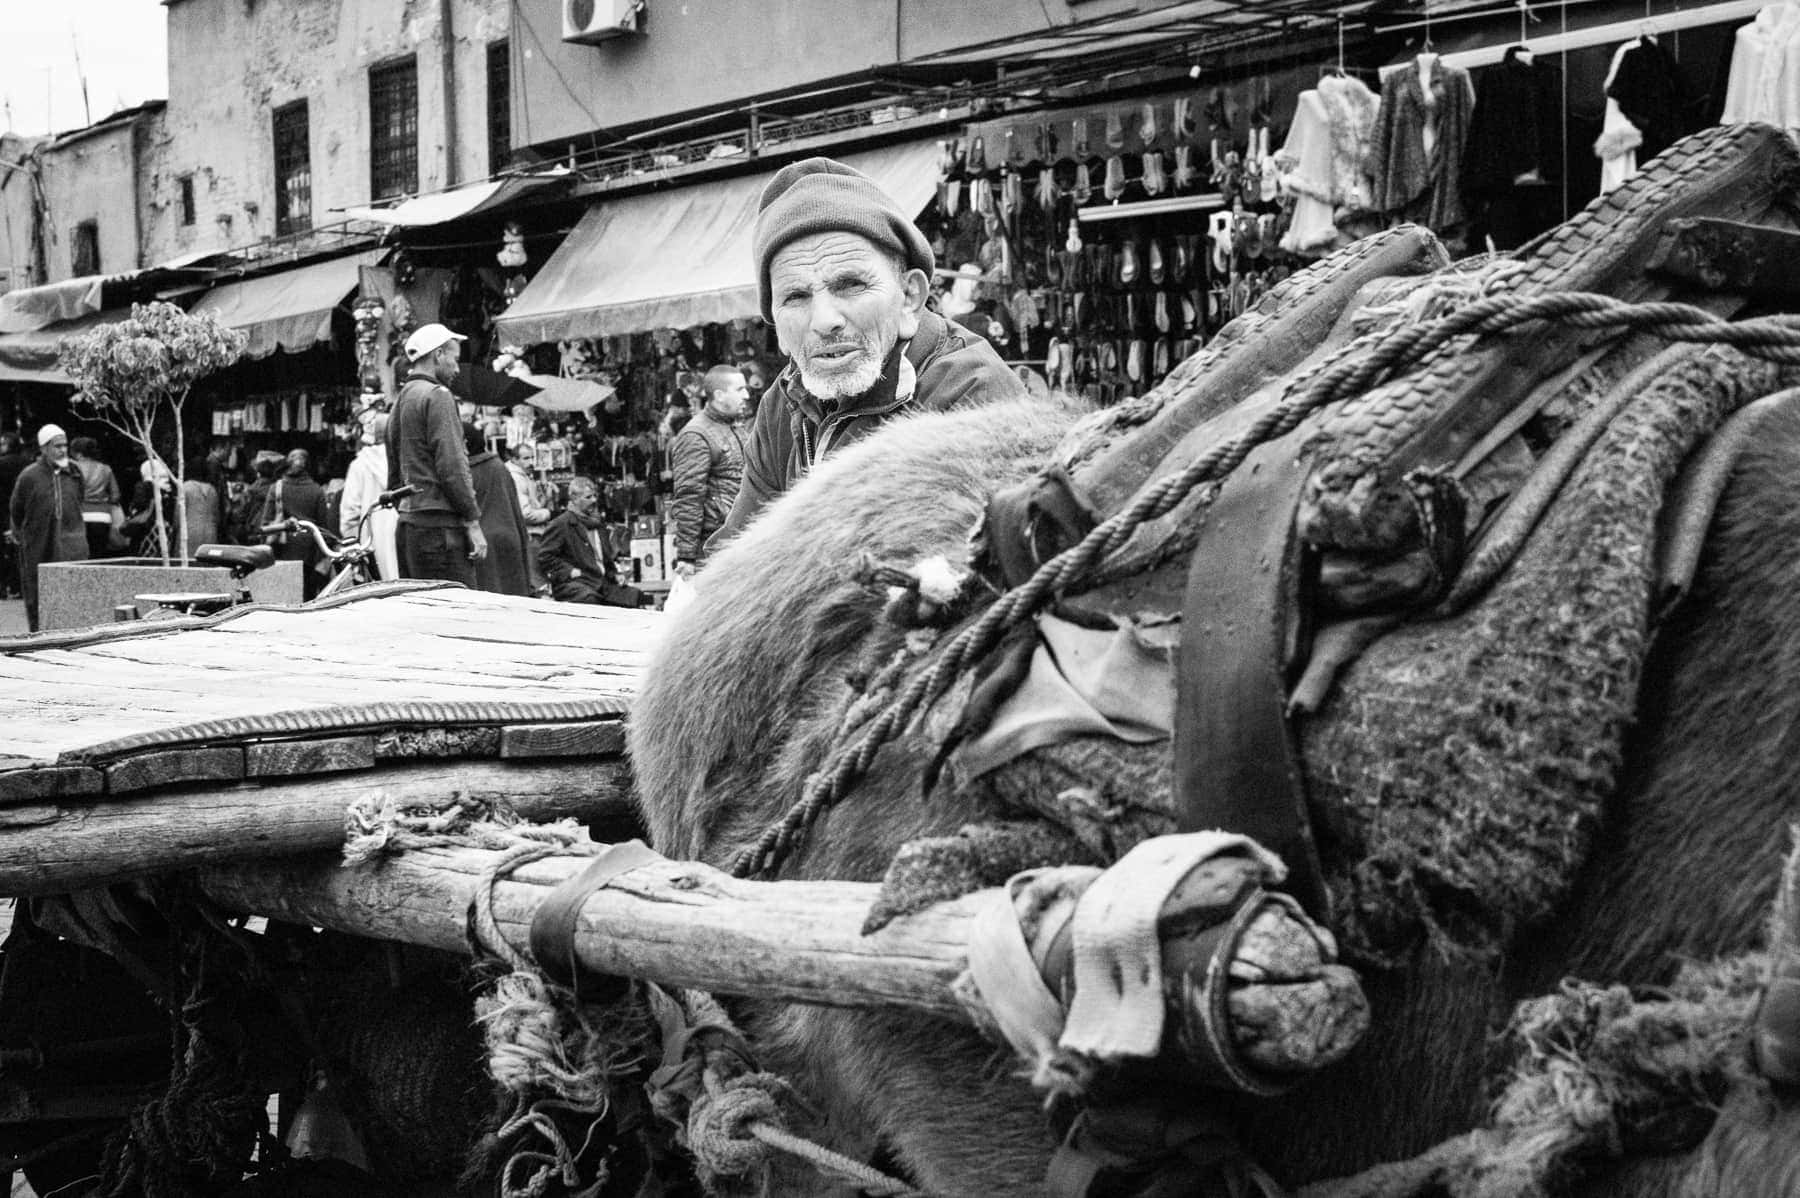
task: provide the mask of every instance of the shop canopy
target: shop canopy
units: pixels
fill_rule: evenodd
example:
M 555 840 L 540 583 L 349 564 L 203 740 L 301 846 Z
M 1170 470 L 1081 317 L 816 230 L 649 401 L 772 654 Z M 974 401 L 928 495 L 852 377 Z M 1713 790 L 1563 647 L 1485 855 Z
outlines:
M 533 173 L 509 176 L 413 198 L 391 207 L 356 206 L 343 209 L 345 217 L 399 227 L 413 228 L 433 226 L 499 209 L 526 195 L 570 184 L 576 177 L 567 167 L 557 166 Z
M 199 300 L 191 311 L 212 314 L 229 327 L 244 330 L 249 336 L 246 357 L 264 359 L 279 349 L 294 353 L 330 338 L 332 313 L 358 285 L 361 268 L 376 265 L 387 250 L 376 249 L 215 287 Z
M 760 303 L 751 252 L 757 201 L 772 172 L 596 203 L 495 325 L 499 340 L 505 344 L 528 345 L 576 337 L 594 337 L 691 326 L 757 315 Z M 908 213 L 918 213 L 933 195 L 938 177 L 938 142 L 926 140 L 842 156 L 842 160 L 869 175 Z
M 99 325 L 114 323 L 129 317 L 129 309 L 112 309 L 101 312 L 87 314 L 73 320 L 52 323 L 33 330 L 0 334 L 0 382 L 25 382 L 70 385 L 73 381 L 61 371 L 59 364 L 60 347 L 65 338 L 83 333 Z
M 127 308 L 130 300 L 156 294 L 156 288 L 190 284 L 207 273 L 196 265 L 216 256 L 212 251 L 194 253 L 147 268 L 108 275 L 87 275 L 36 286 L 15 289 L 0 295 L 0 334 L 23 333 L 94 314 L 108 308 Z

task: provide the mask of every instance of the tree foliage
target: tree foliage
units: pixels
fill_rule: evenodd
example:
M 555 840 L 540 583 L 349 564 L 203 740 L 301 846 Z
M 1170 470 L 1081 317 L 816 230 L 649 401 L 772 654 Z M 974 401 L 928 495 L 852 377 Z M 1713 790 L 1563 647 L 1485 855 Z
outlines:
M 180 496 L 185 479 L 185 452 L 182 425 L 183 408 L 195 382 L 239 360 L 248 340 L 244 333 L 226 327 L 210 314 L 192 315 L 169 303 L 133 304 L 130 317 L 63 340 L 59 353 L 61 369 L 76 383 L 75 404 L 137 442 L 150 461 L 163 461 L 155 449 L 154 432 L 161 418 L 173 421 L 176 458 L 172 471 L 178 527 L 176 542 L 184 563 L 186 558 L 185 504 Z M 165 565 L 169 559 L 169 544 L 159 497 L 152 498 Z

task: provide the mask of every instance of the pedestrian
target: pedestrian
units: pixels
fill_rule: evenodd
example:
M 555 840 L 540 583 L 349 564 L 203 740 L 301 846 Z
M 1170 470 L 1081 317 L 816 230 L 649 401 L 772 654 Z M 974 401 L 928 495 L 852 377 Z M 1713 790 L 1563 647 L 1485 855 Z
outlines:
M 936 256 L 908 215 L 874 181 L 850 167 L 826 158 L 810 158 L 781 169 L 762 192 L 752 241 L 763 316 L 775 326 L 778 345 L 791 362 L 768 387 L 747 440 L 743 485 L 719 541 L 740 531 L 758 511 L 831 451 L 865 436 L 901 412 L 941 410 L 1027 395 L 1024 386 L 987 342 L 926 307 Z
M 534 537 L 539 536 L 551 517 L 551 512 L 543 497 L 541 489 L 533 475 L 536 463 L 536 445 L 530 441 L 523 441 L 509 446 L 510 455 L 506 467 L 513 481 L 519 505 L 526 524 Z
M 359 451 L 346 472 L 340 515 L 340 534 L 346 542 L 359 540 L 374 549 L 377 575 L 385 581 L 400 578 L 396 542 L 397 514 L 393 508 L 378 506 L 379 495 L 388 489 L 387 474 L 388 467 L 386 442 L 389 418 L 385 413 L 375 413 L 366 419 Z
M 575 476 L 568 485 L 568 506 L 548 523 L 539 546 L 539 564 L 552 589 L 552 597 L 560 601 L 636 608 L 643 605 L 644 593 L 619 581 L 606 523 L 600 511 L 599 494 L 596 484 L 585 476 Z
M 403 350 L 411 367 L 390 415 L 388 431 L 388 475 L 391 486 L 410 485 L 418 490 L 401 501 L 398 535 L 400 567 L 404 577 L 456 581 L 474 589 L 476 562 L 487 552 L 456 400 L 446 385 L 457 376 L 461 342 L 467 339 L 434 322 L 418 329 L 407 338 Z
M 172 474 L 160 458 L 150 457 L 140 464 L 140 480 L 135 488 L 130 511 L 125 526 L 135 554 L 146 557 L 163 557 L 172 552 L 176 530 L 176 520 Z M 157 514 L 160 506 L 163 524 L 160 531 L 157 524 Z
M 93 437 L 81 436 L 69 441 L 70 456 L 83 481 L 83 517 L 88 544 L 88 558 L 106 558 L 123 546 L 122 535 L 124 520 L 121 489 L 111 466 L 97 459 L 98 445 Z
M 55 424 L 45 424 L 38 432 L 39 457 L 20 472 L 10 493 L 8 537 L 18 551 L 20 589 L 24 597 L 28 626 L 32 632 L 39 628 L 39 592 L 38 567 L 41 563 L 86 560 L 89 546 L 82 516 L 83 483 L 81 474 L 69 459 L 69 442 L 65 431 Z
M 269 490 L 260 518 L 260 524 L 265 526 L 291 518 L 306 519 L 321 528 L 328 528 L 323 488 L 310 475 L 310 455 L 306 449 L 296 448 L 287 453 L 284 471 Z M 302 561 L 303 599 L 310 600 L 316 596 L 324 581 L 321 566 L 325 560 L 314 537 L 305 532 L 267 534 L 266 541 L 274 547 L 278 560 Z
M 475 425 L 465 425 L 465 439 L 476 502 L 481 514 L 481 524 L 488 552 L 475 563 L 478 589 L 504 594 L 527 596 L 533 592 L 530 538 L 511 475 L 496 453 L 487 448 L 484 432 Z
M 748 413 L 748 391 L 745 375 L 735 366 L 723 364 L 712 367 L 704 377 L 703 403 L 698 413 L 673 439 L 670 452 L 673 477 L 672 498 L 669 511 L 674 533 L 672 555 L 674 572 L 687 579 L 705 562 L 707 540 L 725 524 L 740 489 L 744 466 L 744 443 L 741 426 Z

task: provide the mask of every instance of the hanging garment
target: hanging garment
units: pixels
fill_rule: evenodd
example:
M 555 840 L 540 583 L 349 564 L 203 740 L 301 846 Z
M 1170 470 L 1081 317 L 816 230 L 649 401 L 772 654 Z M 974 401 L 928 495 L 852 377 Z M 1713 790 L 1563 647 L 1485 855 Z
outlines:
M 1616 100 L 1610 94 L 1613 82 L 1632 44 L 1627 42 L 1616 50 L 1604 85 L 1607 94 L 1602 132 L 1594 147 L 1594 152 L 1602 162 L 1601 193 L 1610 192 L 1638 172 L 1637 152 L 1643 141 L 1642 133 L 1626 116 Z
M 1406 63 L 1385 78 L 1369 167 L 1375 185 L 1374 208 L 1391 216 L 1420 223 L 1440 233 L 1464 222 L 1460 172 L 1475 95 L 1468 71 L 1437 60 L 1431 67 L 1428 100 L 1417 59 Z
M 1647 160 L 1699 128 L 1693 91 L 1671 52 L 1656 38 L 1641 38 L 1627 47 L 1606 90 L 1609 99 L 1615 101 L 1625 117 L 1642 135 L 1639 157 Z
M 1764 7 L 1753 21 L 1736 32 L 1721 123 L 1763 121 L 1791 129 L 1800 129 L 1800 3 L 1789 0 Z
M 1561 116 L 1561 72 L 1551 66 L 1534 64 L 1520 46 L 1511 48 L 1502 62 L 1481 74 L 1461 171 L 1464 195 L 1471 220 L 1471 242 L 1491 241 L 1498 250 L 1515 249 L 1556 222 L 1560 215 L 1551 186 L 1563 178 L 1564 133 Z
M 1280 243 L 1283 250 L 1314 255 L 1336 247 L 1344 241 L 1339 228 L 1346 218 L 1370 209 L 1372 189 L 1366 166 L 1380 103 L 1374 92 L 1353 76 L 1326 76 L 1316 89 L 1302 92 L 1287 139 L 1274 161 L 1282 187 L 1297 198 L 1290 227 Z

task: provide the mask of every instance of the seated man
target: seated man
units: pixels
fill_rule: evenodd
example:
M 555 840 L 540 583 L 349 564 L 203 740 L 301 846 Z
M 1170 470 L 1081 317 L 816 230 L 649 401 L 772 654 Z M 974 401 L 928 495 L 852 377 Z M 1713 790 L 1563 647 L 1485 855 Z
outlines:
M 600 514 L 598 488 L 592 480 L 578 475 L 569 484 L 569 505 L 546 525 L 538 549 L 539 567 L 551 586 L 552 597 L 558 601 L 629 607 L 643 606 L 645 595 L 637 588 L 620 584 L 606 533 L 606 522 Z

